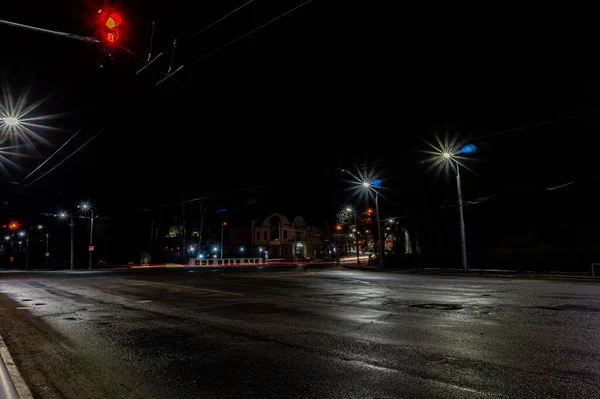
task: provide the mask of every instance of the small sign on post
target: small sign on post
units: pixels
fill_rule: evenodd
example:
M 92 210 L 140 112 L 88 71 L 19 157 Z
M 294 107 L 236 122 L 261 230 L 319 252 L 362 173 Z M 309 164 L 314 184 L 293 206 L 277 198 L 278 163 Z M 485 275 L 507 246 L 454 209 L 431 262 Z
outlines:
M 91 245 L 88 247 L 89 251 L 94 251 L 94 247 L 95 246 Z

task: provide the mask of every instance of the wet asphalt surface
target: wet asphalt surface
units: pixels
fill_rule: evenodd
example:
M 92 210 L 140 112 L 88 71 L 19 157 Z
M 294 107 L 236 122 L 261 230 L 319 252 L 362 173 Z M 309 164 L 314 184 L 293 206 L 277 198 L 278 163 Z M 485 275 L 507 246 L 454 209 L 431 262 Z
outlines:
M 466 398 L 491 397 L 524 398 L 600 398 L 600 285 L 593 283 L 462 276 L 432 276 L 379 273 L 330 268 L 294 267 L 253 270 L 208 270 L 204 269 L 136 270 L 125 272 L 0 274 L 0 332 L 34 395 L 41 398 Z

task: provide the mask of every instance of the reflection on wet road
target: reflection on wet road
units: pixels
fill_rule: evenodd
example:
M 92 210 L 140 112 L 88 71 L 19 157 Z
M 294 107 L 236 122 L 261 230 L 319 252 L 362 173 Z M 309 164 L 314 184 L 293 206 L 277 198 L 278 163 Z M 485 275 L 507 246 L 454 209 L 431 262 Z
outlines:
M 157 397 L 184 398 L 196 397 L 385 398 L 412 397 L 444 398 L 473 397 L 563 398 L 600 397 L 600 284 L 496 278 L 375 273 L 337 269 L 301 268 L 246 270 L 144 270 L 83 274 L 53 273 L 0 275 L 0 331 L 34 394 L 44 398 Z

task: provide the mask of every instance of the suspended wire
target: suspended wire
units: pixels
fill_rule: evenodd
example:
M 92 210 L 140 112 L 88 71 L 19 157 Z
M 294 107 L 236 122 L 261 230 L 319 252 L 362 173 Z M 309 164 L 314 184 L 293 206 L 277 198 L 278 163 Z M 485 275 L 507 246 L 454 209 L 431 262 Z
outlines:
M 204 55 L 193 61 L 189 64 L 190 66 L 212 55 L 226 47 L 263 28 L 270 24 L 294 11 L 307 4 L 313 0 L 308 0 L 303 3 L 291 9 L 258 27 L 253 29 L 246 33 L 233 40 L 218 48 Z M 168 74 L 167 76 L 156 83 L 155 86 L 157 86 L 168 79 L 177 72 L 183 69 L 185 65 L 181 65 L 177 69 L 173 74 Z
M 82 127 L 74 134 L 61 146 L 43 162 L 36 168 L 18 183 L 22 184 L 25 180 L 26 180 L 38 170 L 45 164 L 55 155 L 61 151 L 63 147 L 64 147 L 76 136 L 82 131 L 84 127 Z
M 94 43 L 101 43 L 98 39 L 91 37 L 87 37 L 75 35 L 70 33 L 50 30 L 33 26 L 18 23 L 4 20 L 0 20 L 0 24 L 4 24 L 10 26 L 25 29 L 39 32 L 44 33 L 51 34 L 67 38 Z
M 222 21 L 233 14 L 246 6 L 254 1 L 255 0 L 249 0 L 248 2 L 244 4 L 220 18 L 211 24 L 207 26 L 201 30 L 193 34 L 188 38 L 184 40 L 181 44 L 182 45 L 186 43 L 194 38 L 203 32 L 207 30 L 218 23 Z
M 309 3 L 313 0 L 308 0 L 303 3 L 289 10 L 267 22 L 255 28 L 233 40 L 218 48 L 206 54 L 191 62 L 190 65 L 192 65 L 206 58 L 227 47 L 232 44 L 261 29 L 274 22 Z
M 69 155 L 56 165 L 45 173 L 30 183 L 24 186 L 29 186 L 36 183 L 38 181 L 58 167 L 63 163 L 69 159 L 88 144 L 107 129 L 118 120 L 121 116 L 117 116 L 116 118 L 104 127 L 88 140 L 75 150 Z
M 540 122 L 525 126 L 515 128 L 491 134 L 487 135 L 480 136 L 473 139 L 474 140 L 479 140 L 503 135 L 516 132 L 521 131 L 535 127 L 543 126 L 567 120 L 589 115 L 600 113 L 600 108 L 595 110 L 589 111 L 550 120 Z
M 303 3 L 289 10 L 267 22 L 220 47 L 192 62 L 193 64 L 209 56 L 247 36 L 257 31 L 311 2 L 313 0 L 308 0 Z M 26 185 L 27 186 L 34 184 L 41 179 L 54 170 L 63 163 L 69 159 L 114 123 L 121 116 L 116 116 L 118 117 L 103 128 L 91 138 L 73 152 L 52 168 L 32 182 Z M 190 40 L 194 36 L 205 30 L 224 19 L 253 1 L 251 0 L 231 12 L 186 40 L 186 42 Z M 180 65 L 174 72 L 169 74 L 163 79 L 156 83 L 156 86 L 183 69 L 184 65 Z M 60 34 L 62 35 L 62 32 L 47 31 L 48 30 L 23 25 L 22 27 L 31 28 L 49 33 Z M 26 179 L 48 161 L 47 159 L 43 164 L 39 166 L 22 181 Z M 21 27 L 21 24 L 17 24 L 6 21 L 0 20 L 0 22 L 4 22 Z M 97 39 L 91 38 L 86 39 L 92 39 L 87 41 L 99 42 Z M 171 62 L 174 55 L 174 53 L 176 42 L 174 42 L 173 48 L 174 46 Z M 191 201 L 196 201 L 201 199 L 188 200 Z M 87 38 L 80 37 L 83 40 Z

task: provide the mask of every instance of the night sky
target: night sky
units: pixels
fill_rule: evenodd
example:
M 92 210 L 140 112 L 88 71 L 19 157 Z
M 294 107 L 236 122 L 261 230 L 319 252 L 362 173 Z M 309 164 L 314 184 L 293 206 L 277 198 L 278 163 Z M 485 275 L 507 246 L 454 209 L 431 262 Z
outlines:
M 22 157 L 15 158 L 21 169 L 9 167 L 2 179 L 19 182 L 82 126 L 82 132 L 28 182 L 34 180 L 103 128 L 108 128 L 72 158 L 28 188 L 4 182 L 4 195 L 36 202 L 39 208 L 63 207 L 85 197 L 111 212 L 126 206 L 154 206 L 236 190 L 216 206 L 236 207 L 258 198 L 256 214 L 270 210 L 302 214 L 316 222 L 331 220 L 339 204 L 350 201 L 344 178 L 335 168 L 351 169 L 365 162 L 380 173 L 386 187 L 382 213 L 399 216 L 436 208 L 456 199 L 453 178 L 426 172 L 423 151 L 435 136 L 457 135 L 479 147 L 469 163 L 475 173 L 464 172 L 464 194 L 469 199 L 492 196 L 528 195 L 526 187 L 549 188 L 570 182 L 595 183 L 600 112 L 544 124 L 538 124 L 600 109 L 600 83 L 593 41 L 594 30 L 579 11 L 507 9 L 418 9 L 415 5 L 396 10 L 380 8 L 352 9 L 344 5 L 313 1 L 255 33 L 195 63 L 201 57 L 296 6 L 303 1 L 256 1 L 177 48 L 172 66 L 186 68 L 155 88 L 167 69 L 175 37 L 181 42 L 245 2 L 203 2 L 194 8 L 188 1 L 115 1 L 125 18 L 123 45 L 131 51 L 115 50 L 113 61 L 98 69 L 101 46 L 0 25 L 4 39 L 0 64 L 14 96 L 30 86 L 30 101 L 50 96 L 36 111 L 42 114 L 70 112 L 69 116 L 47 122 L 66 131 L 42 131 L 52 145 L 22 150 Z M 95 34 L 88 21 L 102 2 L 68 0 L 63 2 L 22 1 L 3 8 L 1 19 L 87 36 Z M 165 56 L 138 76 L 134 75 L 148 55 L 151 21 L 156 21 L 153 54 L 163 51 Z M 250 193 L 237 191 L 259 186 Z

